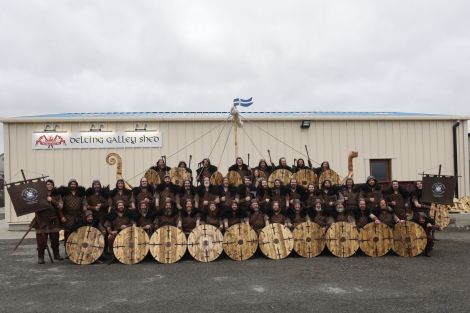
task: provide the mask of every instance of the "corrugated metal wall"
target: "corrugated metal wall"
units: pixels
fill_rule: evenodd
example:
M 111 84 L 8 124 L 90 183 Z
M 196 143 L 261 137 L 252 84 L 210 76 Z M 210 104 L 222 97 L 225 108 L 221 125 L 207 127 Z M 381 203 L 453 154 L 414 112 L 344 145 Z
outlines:
M 243 128 L 238 130 L 239 155 L 246 159 L 249 152 L 251 166 L 255 166 L 261 158 L 268 158 L 267 152 L 269 148 L 275 164 L 281 156 L 287 157 L 288 163 L 293 163 L 294 158 L 305 157 L 305 144 L 309 146 L 310 157 L 318 163 L 324 160 L 330 161 L 330 166 L 341 175 L 347 175 L 347 154 L 353 150 L 359 151 L 359 156 L 354 162 L 356 182 L 362 182 L 369 174 L 369 159 L 378 158 L 392 158 L 392 175 L 395 180 L 414 180 L 420 177 L 417 173 L 426 172 L 436 173 L 439 164 L 443 164 L 443 174 L 453 174 L 452 126 L 453 121 L 313 121 L 309 129 L 300 129 L 300 121 L 260 121 L 246 122 Z M 24 169 L 29 177 L 46 174 L 53 178 L 57 184 L 65 184 L 72 177 L 77 178 L 81 184 L 88 186 L 94 178 L 100 178 L 103 183 L 114 185 L 116 168 L 106 164 L 105 157 L 109 152 L 116 152 L 122 155 L 124 176 L 132 184 L 137 184 L 144 171 L 156 162 L 160 155 L 167 155 L 169 166 L 176 166 L 179 160 L 188 160 L 190 153 L 193 157 L 192 167 L 195 168 L 201 159 L 210 155 L 212 163 L 220 167 L 223 175 L 235 159 L 234 130 L 229 134 L 232 124 L 228 122 L 204 122 L 198 121 L 189 122 L 167 121 L 163 122 L 148 122 L 147 130 L 161 130 L 163 145 L 162 149 L 150 149 L 146 148 L 130 149 L 31 150 L 31 132 L 44 130 L 44 124 L 5 124 L 6 181 L 21 180 L 20 169 Z M 467 123 L 462 123 L 458 130 L 460 174 L 466 176 L 459 179 L 460 191 L 468 194 L 468 156 Z M 90 129 L 90 123 L 60 123 L 60 131 L 84 131 Z M 104 121 L 108 130 L 123 131 L 132 130 L 135 124 L 131 121 L 125 123 Z M 31 216 L 17 218 L 7 200 L 6 218 L 8 223 L 23 223 L 30 220 Z M 209 133 L 201 139 L 196 140 L 208 131 Z M 227 145 L 222 155 L 226 141 Z

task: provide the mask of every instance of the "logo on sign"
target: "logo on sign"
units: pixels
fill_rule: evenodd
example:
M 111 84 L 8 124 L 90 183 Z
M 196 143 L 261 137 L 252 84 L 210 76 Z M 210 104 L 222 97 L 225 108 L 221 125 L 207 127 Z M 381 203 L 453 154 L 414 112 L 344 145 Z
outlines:
M 437 182 L 432 185 L 432 192 L 434 197 L 442 197 L 444 194 L 446 190 L 446 188 L 444 184 L 440 182 Z
M 42 136 L 37 139 L 35 145 L 45 145 L 49 148 L 54 148 L 55 145 L 66 145 L 66 142 L 64 138 L 59 135 L 51 136 L 42 135 Z
M 32 188 L 27 188 L 23 190 L 21 194 L 22 198 L 26 203 L 30 204 L 34 204 L 38 202 L 37 200 L 38 198 L 38 192 L 36 189 Z

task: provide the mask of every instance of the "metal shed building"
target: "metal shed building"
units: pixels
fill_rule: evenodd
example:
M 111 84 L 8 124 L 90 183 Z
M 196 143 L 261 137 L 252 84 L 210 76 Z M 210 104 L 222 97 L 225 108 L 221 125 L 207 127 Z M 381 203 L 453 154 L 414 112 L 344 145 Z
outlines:
M 105 158 L 111 152 L 119 153 L 123 161 L 123 177 L 132 184 L 137 185 L 144 172 L 164 154 L 167 158 L 167 164 L 173 168 L 181 160 L 187 161 L 192 154 L 192 168 L 196 167 L 198 162 L 207 156 L 225 175 L 229 166 L 234 163 L 236 154 L 234 140 L 237 132 L 238 154 L 246 160 L 250 152 L 250 166 L 256 166 L 260 158 L 269 159 L 267 152 L 269 148 L 275 164 L 280 157 L 286 157 L 290 165 L 294 159 L 306 158 L 305 144 L 309 147 L 310 157 L 315 166 L 327 159 L 332 168 L 342 176 L 347 174 L 347 157 L 350 151 L 357 150 L 360 156 L 354 161 L 354 180 L 362 182 L 372 173 L 383 176 L 383 180 L 417 180 L 421 172 L 436 173 L 441 163 L 444 175 L 459 174 L 458 191 L 460 196 L 469 195 L 468 130 L 467 122 L 470 117 L 411 113 L 381 112 L 252 112 L 240 113 L 244 125 L 240 128 L 234 127 L 228 112 L 120 112 L 116 113 L 72 113 L 3 118 L 5 150 L 5 178 L 7 182 L 21 180 L 20 170 L 24 169 L 29 178 L 44 174 L 54 179 L 57 185 L 66 184 L 71 177 L 76 178 L 83 186 L 89 186 L 92 180 L 98 178 L 105 184 L 114 185 L 116 178 L 116 168 L 107 164 Z M 22 227 L 33 218 L 29 215 L 17 218 L 7 196 L 6 203 L 6 222 L 13 228 Z M 152 141 L 142 143 L 124 142 L 128 136 Z M 107 142 L 97 138 L 114 138 Z

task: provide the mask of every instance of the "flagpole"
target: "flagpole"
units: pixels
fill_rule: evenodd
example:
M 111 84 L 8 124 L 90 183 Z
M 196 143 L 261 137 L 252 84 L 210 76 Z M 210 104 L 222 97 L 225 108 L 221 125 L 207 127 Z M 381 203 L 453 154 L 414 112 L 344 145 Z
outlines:
M 234 130 L 234 137 L 235 153 L 235 158 L 237 158 L 239 156 L 238 151 L 238 134 L 237 129 L 238 127 L 235 118 L 234 118 L 232 122 Z

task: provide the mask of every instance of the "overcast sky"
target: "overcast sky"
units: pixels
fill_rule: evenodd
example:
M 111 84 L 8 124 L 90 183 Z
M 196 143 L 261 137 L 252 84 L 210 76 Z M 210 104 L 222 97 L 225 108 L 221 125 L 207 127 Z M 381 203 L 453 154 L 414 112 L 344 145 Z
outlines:
M 0 8 L 0 116 L 13 116 L 63 112 L 98 111 L 196 111 L 229 110 L 233 97 L 254 97 L 255 103 L 250 110 L 262 111 L 309 110 L 399 111 L 456 114 L 470 114 L 470 0 L 436 1 L 312 1 L 223 1 L 131 1 L 1 0 Z M 0 150 L 4 151 L 2 134 Z

